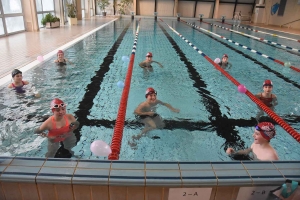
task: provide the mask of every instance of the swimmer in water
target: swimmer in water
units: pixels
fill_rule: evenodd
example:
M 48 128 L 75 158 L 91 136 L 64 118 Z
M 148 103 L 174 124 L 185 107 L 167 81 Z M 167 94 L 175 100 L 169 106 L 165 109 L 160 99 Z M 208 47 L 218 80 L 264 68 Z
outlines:
M 227 148 L 226 153 L 230 155 L 235 155 L 244 154 L 244 155 L 252 153 L 252 156 L 251 156 L 253 160 L 270 161 L 275 160 L 279 160 L 276 150 L 270 145 L 270 140 L 274 137 L 276 133 L 275 128 L 273 124 L 269 122 L 260 122 L 255 128 L 255 130 L 253 134 L 254 141 L 250 148 L 242 150 L 235 151 L 233 148 Z
M 22 94 L 26 92 L 24 86 L 29 84 L 29 82 L 24 80 L 23 79 L 22 72 L 20 70 L 16 69 L 15 68 L 12 72 L 13 83 L 9 84 L 8 87 L 8 88 L 12 88 L 17 92 L 15 93 Z M 42 96 L 41 95 L 39 92 L 35 91 L 33 91 L 33 95 L 38 98 Z M 32 91 L 32 87 L 29 91 L 29 92 Z
M 271 80 L 265 80 L 263 84 L 263 92 L 261 93 L 256 94 L 255 96 L 260 100 L 268 107 L 272 110 L 274 111 L 276 105 L 278 105 L 277 96 L 274 94 L 272 94 L 273 84 Z M 259 107 L 259 110 L 257 114 L 256 119 L 258 119 L 264 114 L 263 110 Z
M 26 92 L 23 87 L 24 85 L 28 85 L 30 83 L 27 81 L 23 80 L 22 72 L 20 70 L 16 69 L 15 68 L 12 72 L 12 74 L 13 82 L 8 85 L 8 88 L 12 88 L 16 90 L 17 93 L 24 93 Z
M 226 54 L 224 54 L 220 63 L 217 63 L 224 69 L 230 69 L 232 65 L 232 64 L 228 62 L 228 55 Z
M 146 60 L 142 61 L 144 62 L 139 63 L 139 66 L 144 69 L 144 72 L 153 72 L 153 68 L 151 64 L 153 63 L 157 63 L 161 68 L 163 68 L 162 64 L 156 61 L 152 60 L 153 55 L 151 54 L 153 53 L 149 52 L 146 55 Z
M 146 90 L 145 96 L 147 100 L 143 102 L 135 109 L 134 114 L 135 114 L 137 119 L 145 125 L 144 129 L 141 132 L 141 133 L 136 136 L 131 137 L 135 140 L 139 139 L 149 131 L 157 128 L 162 129 L 165 125 L 162 119 L 159 114 L 156 113 L 156 106 L 159 104 L 165 106 L 174 112 L 179 113 L 180 111 L 179 109 L 173 108 L 170 104 L 162 102 L 156 98 L 157 92 L 151 87 Z
M 51 101 L 50 108 L 52 110 L 53 116 L 49 117 L 45 122 L 43 122 L 41 126 L 35 130 L 35 134 L 39 134 L 40 136 L 48 138 L 48 152 L 44 155 L 47 157 L 54 157 L 59 147 L 60 142 L 63 142 L 64 148 L 68 150 L 74 156 L 74 152 L 71 150 L 76 144 L 77 140 L 75 134 L 72 132 L 79 127 L 79 123 L 72 114 L 66 114 L 66 105 L 61 99 L 56 98 Z M 44 131 L 48 130 L 48 136 Z
M 67 62 L 69 62 L 64 56 L 64 52 L 61 50 L 60 49 L 57 53 L 57 58 L 54 62 L 59 66 L 63 66 L 67 64 Z

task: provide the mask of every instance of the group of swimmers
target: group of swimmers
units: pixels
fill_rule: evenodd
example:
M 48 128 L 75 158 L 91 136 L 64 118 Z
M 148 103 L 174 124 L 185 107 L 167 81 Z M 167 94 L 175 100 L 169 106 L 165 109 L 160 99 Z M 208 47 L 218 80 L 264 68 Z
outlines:
M 59 147 L 59 143 L 62 142 L 67 150 L 74 156 L 74 152 L 71 150 L 76 144 L 76 138 L 73 131 L 79 127 L 79 123 L 73 115 L 65 113 L 67 105 L 61 99 L 55 98 L 50 102 L 50 107 L 52 114 L 39 128 L 35 129 L 35 133 L 43 137 L 48 137 L 48 151 L 45 156 L 48 157 L 54 157 Z M 132 141 L 129 141 L 130 146 L 135 147 L 137 141 L 148 132 L 154 129 L 162 129 L 165 125 L 160 115 L 155 112 L 158 105 L 166 106 L 167 108 L 176 113 L 180 113 L 180 110 L 173 107 L 169 104 L 157 99 L 157 92 L 154 88 L 150 87 L 146 90 L 145 95 L 146 101 L 140 103 L 136 109 L 134 110 L 137 120 L 144 124 L 144 127 L 140 134 L 132 136 Z M 252 152 L 253 156 L 253 159 L 264 160 L 279 160 L 276 152 L 269 142 L 274 137 L 276 133 L 274 125 L 269 122 L 261 122 L 256 127 L 253 135 L 254 141 L 250 148 L 236 151 L 231 148 L 227 149 L 226 153 L 231 155 L 242 154 L 248 154 Z M 271 109 L 274 110 L 274 106 L 278 105 L 276 95 L 272 94 L 273 84 L 270 80 L 265 80 L 263 84 L 263 92 L 256 95 L 263 103 Z M 13 88 L 17 91 L 25 85 L 29 85 L 29 82 L 22 79 L 22 71 L 15 69 L 12 73 L 13 83 L 9 84 L 8 88 Z M 146 72 L 153 72 L 152 63 L 156 63 L 162 68 L 162 64 L 156 61 L 152 60 L 152 53 L 148 52 L 146 55 L 146 59 L 138 65 Z M 57 60 L 54 61 L 60 65 L 65 65 L 68 61 L 64 57 L 64 53 L 60 50 L 57 54 Z M 228 61 L 228 54 L 223 54 L 222 61 L 218 64 L 223 68 L 231 65 Z M 258 115 L 264 114 L 262 110 L 260 110 Z M 48 134 L 44 133 L 48 130 Z

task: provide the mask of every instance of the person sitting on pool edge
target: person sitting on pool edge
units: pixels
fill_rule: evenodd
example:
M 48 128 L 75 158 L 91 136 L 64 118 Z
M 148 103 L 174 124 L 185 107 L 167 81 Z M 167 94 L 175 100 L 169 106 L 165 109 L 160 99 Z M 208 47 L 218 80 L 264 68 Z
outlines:
M 235 151 L 233 148 L 227 148 L 226 153 L 230 155 L 243 154 L 248 154 L 252 152 L 252 156 L 253 160 L 270 161 L 275 160 L 279 160 L 276 150 L 270 145 L 270 140 L 274 137 L 276 133 L 275 128 L 273 124 L 269 122 L 260 122 L 255 128 L 255 130 L 253 134 L 254 141 L 250 148 L 242 150 Z
M 140 138 L 149 131 L 158 128 L 160 129 L 164 127 L 164 123 L 161 117 L 156 112 L 156 106 L 159 104 L 165 106 L 174 112 L 179 113 L 180 110 L 172 107 L 169 103 L 165 103 L 157 99 L 157 92 L 151 87 L 147 89 L 145 94 L 146 100 L 138 105 L 139 106 L 135 109 L 134 114 L 135 114 L 137 119 L 143 123 L 144 123 L 145 127 L 144 128 L 139 135 L 131 137 L 134 139 L 138 139 Z
M 153 53 L 149 52 L 146 55 L 146 60 L 142 61 L 144 62 L 139 63 L 139 66 L 145 70 L 143 71 L 153 72 L 153 67 L 151 65 L 152 63 L 156 63 L 162 68 L 163 68 L 162 64 L 156 61 L 152 60 L 153 55 L 151 54 Z
M 278 105 L 277 96 L 274 94 L 272 94 L 273 84 L 271 80 L 265 80 L 263 84 L 263 92 L 261 93 L 256 94 L 255 96 L 260 100 L 268 107 L 272 110 L 274 111 L 275 106 Z M 259 107 L 259 110 L 256 116 L 256 119 L 258 119 L 264 114 L 263 110 Z
M 48 151 L 45 155 L 45 157 L 54 157 L 59 147 L 60 142 L 63 142 L 64 148 L 68 150 L 74 156 L 74 152 L 71 150 L 76 144 L 77 140 L 75 134 L 72 132 L 79 127 L 79 123 L 74 117 L 74 116 L 70 114 L 66 114 L 66 104 L 61 100 L 57 98 L 51 101 L 50 108 L 52 110 L 53 116 L 49 117 L 40 127 L 35 130 L 35 133 L 43 137 L 48 137 Z M 48 136 L 43 132 L 48 130 Z
M 230 69 L 232 65 L 230 65 L 232 64 L 228 62 L 228 55 L 226 54 L 224 54 L 220 63 L 217 63 L 224 69 Z
M 57 53 L 57 59 L 54 61 L 57 65 L 62 66 L 66 65 L 68 60 L 64 57 L 64 52 L 61 50 L 60 49 Z

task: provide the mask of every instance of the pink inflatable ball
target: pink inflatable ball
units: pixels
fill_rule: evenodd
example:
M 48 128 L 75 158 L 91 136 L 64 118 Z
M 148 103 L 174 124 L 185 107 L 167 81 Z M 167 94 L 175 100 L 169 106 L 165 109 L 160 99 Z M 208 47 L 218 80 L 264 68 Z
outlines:
M 221 62 L 220 58 L 217 58 L 213 61 L 217 64 L 219 64 Z
M 238 91 L 241 93 L 246 93 L 247 89 L 244 85 L 243 86 L 242 84 L 238 86 Z
M 44 60 L 43 56 L 38 56 L 37 59 L 39 62 L 45 61 Z
M 107 156 L 111 153 L 111 149 L 110 146 L 103 141 L 101 140 L 96 140 L 93 142 L 92 143 L 90 147 L 91 152 L 97 156 Z

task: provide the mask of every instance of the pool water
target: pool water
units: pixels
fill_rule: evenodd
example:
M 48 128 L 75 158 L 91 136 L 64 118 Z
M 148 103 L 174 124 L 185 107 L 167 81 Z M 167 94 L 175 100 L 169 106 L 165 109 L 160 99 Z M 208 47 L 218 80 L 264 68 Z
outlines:
M 241 148 L 249 147 L 253 141 L 252 136 L 254 129 L 257 106 L 245 95 L 237 92 L 237 88 L 190 46 L 172 31 L 165 23 L 170 25 L 212 59 L 219 58 L 225 53 L 229 55 L 229 61 L 233 66 L 228 72 L 254 94 L 262 92 L 262 84 L 265 79 L 271 79 L 274 85 L 273 93 L 277 95 L 279 103 L 274 111 L 290 124 L 296 131 L 300 130 L 299 122 L 300 106 L 298 99 L 300 92 L 300 74 L 294 71 L 237 46 L 204 33 L 175 20 L 166 19 L 162 22 L 143 18 L 140 22 L 140 28 L 125 121 L 120 160 L 152 160 L 209 161 L 230 160 L 225 151 L 228 147 Z M 56 97 L 63 99 L 67 105 L 68 113 L 74 114 L 83 127 L 77 132 L 78 144 L 72 149 L 78 157 L 92 159 L 108 159 L 95 156 L 90 152 L 90 144 L 95 140 L 101 140 L 110 143 L 121 97 L 122 89 L 117 86 L 117 81 L 124 81 L 128 66 L 123 64 L 122 56 L 130 56 L 138 21 L 132 21 L 125 18 L 110 24 L 66 50 L 65 55 L 73 64 L 58 68 L 53 62 L 55 58 L 42 63 L 24 74 L 24 79 L 29 81 L 35 88 L 43 95 L 40 99 L 35 99 L 28 92 L 21 96 L 4 87 L 0 88 L 0 129 L 1 139 L 0 154 L 33 157 L 43 157 L 47 150 L 47 140 L 33 134 L 33 130 L 37 127 L 50 115 L 49 102 Z M 165 107 L 159 106 L 157 111 L 165 121 L 166 125 L 164 129 L 151 131 L 139 140 L 135 149 L 128 145 L 133 135 L 138 135 L 144 126 L 135 119 L 133 111 L 141 102 L 145 101 L 145 90 L 149 87 L 155 88 L 158 93 L 157 98 L 179 109 L 181 113 L 174 113 Z M 279 60 L 295 63 L 299 62 L 299 55 L 290 53 L 284 49 L 268 45 L 240 35 L 193 20 L 187 21 L 252 48 Z M 270 142 L 278 153 L 280 160 L 300 160 L 299 144 L 277 124 L 277 136 Z M 144 60 L 147 52 L 153 52 L 153 60 L 160 62 L 165 67 L 161 68 L 153 63 L 154 73 L 144 75 L 138 63 Z M 299 49 L 300 44 L 279 38 L 273 38 L 266 35 L 241 29 L 248 34 L 266 38 Z M 287 34 L 278 33 L 280 35 L 293 37 Z

